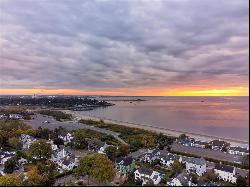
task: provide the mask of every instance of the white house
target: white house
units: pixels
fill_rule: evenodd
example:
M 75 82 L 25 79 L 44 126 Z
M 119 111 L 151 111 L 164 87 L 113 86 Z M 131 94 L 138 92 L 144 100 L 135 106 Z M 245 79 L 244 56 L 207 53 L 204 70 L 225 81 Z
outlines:
M 185 161 L 186 165 L 186 170 L 189 172 L 195 172 L 198 176 L 202 176 L 206 171 L 206 163 L 205 159 L 201 158 L 189 158 Z
M 71 154 L 73 155 L 71 155 L 67 157 L 57 161 L 57 163 L 60 168 L 60 172 L 72 170 L 74 167 L 75 166 L 77 165 L 78 161 L 78 159 L 74 156 L 76 155 Z
M 70 156 L 71 154 L 71 153 L 63 148 L 62 149 L 58 149 L 54 151 L 51 157 L 51 160 L 55 162 L 59 162 L 58 161 Z
M 224 141 L 218 140 L 214 140 L 209 143 L 212 147 L 213 150 L 221 151 L 223 147 L 227 147 L 231 145 L 230 144 Z
M 0 164 L 5 164 L 6 161 L 14 156 L 15 156 L 16 152 L 12 151 L 14 152 L 9 152 L 7 151 L 2 154 L 1 155 L 1 160 Z
M 145 162 L 152 163 L 154 161 L 159 159 L 160 157 L 159 158 L 160 154 L 160 150 L 158 149 L 148 149 L 147 153 L 145 153 L 141 160 Z
M 207 147 L 205 146 L 209 144 L 206 142 L 199 141 L 195 141 L 191 143 L 191 146 L 201 148 L 205 149 L 203 148 Z
M 182 162 L 182 157 L 180 156 L 169 153 L 168 155 L 162 156 L 161 156 L 160 160 L 160 164 L 167 168 L 171 166 L 170 165 L 174 163 L 174 161 L 177 161 Z
M 50 140 L 46 142 L 51 145 L 52 150 L 55 151 L 59 148 L 58 147 L 56 144 L 54 144 L 53 140 Z
M 23 116 L 19 114 L 9 114 L 9 118 L 11 119 L 15 119 L 18 120 L 23 118 Z
M 249 150 L 247 148 L 239 147 L 230 147 L 228 148 L 228 152 L 229 154 L 238 155 L 243 155 L 241 156 L 245 155 L 249 155 Z
M 181 174 L 177 175 L 177 177 L 171 179 L 167 182 L 167 186 L 194 186 L 194 184 L 192 182 L 192 177 L 187 174 L 188 173 L 182 172 L 184 173 L 179 173 Z
M 21 134 L 20 138 L 20 142 L 21 141 L 23 145 L 23 149 L 29 149 L 30 145 L 37 140 L 31 136 L 27 134 Z
M 235 175 L 235 167 L 223 165 L 224 164 L 216 164 L 214 169 L 214 173 L 218 174 L 218 178 L 222 180 L 227 181 L 232 183 L 236 183 L 236 179 L 237 179 Z
M 137 180 L 142 181 L 142 185 L 143 185 L 147 184 L 151 182 L 155 185 L 159 184 L 162 179 L 163 178 L 165 174 L 160 173 L 152 170 L 148 168 L 147 168 L 142 167 L 138 169 L 134 172 L 135 176 L 135 180 Z
M 87 139 L 88 143 L 88 150 L 93 152 L 104 153 L 105 149 L 110 146 L 104 142 L 101 141 L 95 138 L 92 139 Z
M 63 139 L 64 142 L 67 143 L 71 142 L 74 138 L 72 134 L 71 133 L 67 133 L 65 136 L 59 135 L 61 136 L 57 136 L 62 139 Z

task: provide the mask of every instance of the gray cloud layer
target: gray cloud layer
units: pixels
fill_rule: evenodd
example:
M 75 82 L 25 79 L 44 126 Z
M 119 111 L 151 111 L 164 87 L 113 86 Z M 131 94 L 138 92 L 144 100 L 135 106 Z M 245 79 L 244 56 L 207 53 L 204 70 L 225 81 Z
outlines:
M 1 34 L 0 38 L 1 56 L 1 88 L 62 88 L 85 89 L 123 88 L 148 86 L 154 87 L 161 86 L 172 87 L 180 85 L 187 85 L 204 86 L 204 83 L 219 86 L 238 86 L 247 84 L 249 67 L 248 60 L 249 36 L 249 5 L 247 0 L 161 0 L 134 0 L 101 0 L 97 1 L 87 0 L 36 0 L 0 0 L 0 12 Z

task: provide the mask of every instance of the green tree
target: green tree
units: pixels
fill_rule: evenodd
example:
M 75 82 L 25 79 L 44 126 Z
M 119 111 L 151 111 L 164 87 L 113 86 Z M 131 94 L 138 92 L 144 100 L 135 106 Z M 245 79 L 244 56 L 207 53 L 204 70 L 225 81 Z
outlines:
M 107 156 L 103 154 L 95 153 L 86 156 L 80 159 L 79 164 L 76 170 L 77 174 L 81 176 L 86 175 L 90 176 L 96 179 L 97 181 L 101 182 L 105 182 L 110 181 L 114 178 L 115 174 L 115 170 L 113 162 L 109 160 Z
M 212 149 L 212 145 L 208 144 L 206 144 L 205 147 L 205 149 Z
M 106 148 L 105 151 L 105 152 L 107 156 L 111 161 L 115 161 L 117 154 L 117 148 L 113 146 L 110 146 Z
M 249 155 L 244 155 L 242 159 L 242 165 L 244 166 L 249 167 Z
M 227 147 L 223 146 L 221 150 L 223 152 L 227 152 Z
M 190 175 L 192 178 L 192 183 L 197 184 L 198 180 L 198 176 L 194 173 L 190 173 Z
M 209 171 L 207 172 L 203 175 L 203 180 L 206 182 L 211 182 L 209 181 L 216 182 L 218 179 L 217 180 L 218 174 L 213 173 L 215 172 Z
M 238 176 L 236 182 L 236 186 L 247 186 L 247 183 L 245 178 L 241 176 Z
M 8 174 L 4 176 L 0 176 L 0 186 L 20 186 L 21 184 L 21 179 L 17 176 L 13 174 Z
M 187 138 L 186 134 L 181 134 L 179 137 L 179 139 L 183 140 L 181 139 L 186 139 Z
M 171 164 L 171 167 L 174 173 L 177 174 L 181 173 L 182 172 L 184 168 L 183 164 L 176 160 L 176 162 L 175 160 L 173 164 Z
M 12 148 L 16 150 L 21 150 L 23 145 L 22 146 L 22 142 L 18 139 L 20 138 L 12 137 L 8 139 L 8 145 Z
M 43 160 L 49 159 L 51 157 L 52 151 L 51 145 L 45 142 L 47 141 L 43 140 L 40 140 L 38 141 L 37 141 L 31 144 L 29 149 L 28 151 L 29 159 L 33 161 L 36 160 L 38 161 Z
M 13 173 L 17 166 L 17 159 L 14 157 L 13 157 L 9 159 L 4 163 L 4 172 L 9 174 Z

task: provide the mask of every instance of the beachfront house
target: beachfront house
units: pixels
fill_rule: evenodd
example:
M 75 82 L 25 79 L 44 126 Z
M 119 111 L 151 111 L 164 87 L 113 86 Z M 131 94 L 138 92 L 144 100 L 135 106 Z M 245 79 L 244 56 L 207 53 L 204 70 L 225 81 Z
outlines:
M 145 153 L 141 160 L 144 162 L 147 162 L 151 164 L 152 162 L 159 159 L 160 155 L 160 150 L 158 149 L 148 149 L 147 153 Z
M 195 141 L 191 143 L 191 146 L 199 148 L 203 148 L 203 150 L 206 146 L 207 145 L 209 144 L 207 142 L 199 141 Z
M 222 151 L 222 149 L 223 147 L 228 148 L 226 147 L 230 146 L 230 144 L 224 141 L 218 140 L 214 140 L 210 142 L 209 143 L 212 147 L 213 150 Z
M 247 148 L 239 147 L 229 147 L 228 149 L 228 153 L 231 154 L 236 155 L 240 155 L 244 156 L 245 155 L 249 155 L 249 150 Z
M 191 158 L 186 159 L 185 164 L 186 162 L 186 170 L 189 172 L 195 172 L 198 176 L 202 176 L 206 171 L 206 160 L 202 158 L 195 158 L 189 157 Z
M 190 176 L 185 172 L 181 173 L 174 178 L 172 178 L 167 182 L 167 186 L 194 186 L 194 184 L 192 182 L 192 177 Z
M 226 182 L 236 183 L 235 171 L 235 167 L 216 163 L 216 165 L 215 163 L 214 173 L 218 174 L 218 178 L 221 180 L 228 181 Z
M 106 144 L 106 143 L 99 140 L 95 138 L 91 138 L 93 139 L 87 139 L 88 145 L 88 150 L 93 152 L 104 153 L 105 149 L 110 146 Z
M 166 174 L 160 173 L 158 172 L 148 168 L 142 167 L 141 167 L 134 172 L 135 176 L 135 180 L 140 181 L 142 181 L 142 185 L 148 184 L 152 184 L 151 183 L 155 185 L 158 185 L 164 176 Z
M 118 158 L 117 158 L 115 162 L 116 166 L 116 168 L 119 174 L 122 175 L 127 175 L 129 173 L 134 171 L 135 167 L 135 160 L 131 157 L 120 157 Z
M 195 139 L 194 138 L 184 137 L 186 138 L 181 138 L 177 140 L 177 144 L 178 143 L 185 146 L 192 146 L 192 145 L 195 141 Z
M 166 168 L 170 167 L 172 163 L 173 165 L 174 161 L 177 161 L 182 162 L 182 157 L 178 155 L 175 155 L 170 153 L 166 155 L 160 157 L 160 164 Z

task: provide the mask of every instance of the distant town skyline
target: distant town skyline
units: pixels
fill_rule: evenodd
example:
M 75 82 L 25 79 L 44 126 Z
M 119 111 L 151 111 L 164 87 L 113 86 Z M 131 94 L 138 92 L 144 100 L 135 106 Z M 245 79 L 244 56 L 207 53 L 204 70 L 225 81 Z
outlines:
M 0 9 L 1 13 L 0 20 L 1 27 L 0 32 L 0 58 L 1 62 L 0 71 L 0 95 L 42 94 L 47 95 L 61 94 L 70 95 L 157 96 L 249 96 L 249 2 L 245 0 L 182 0 L 159 0 L 155 1 L 143 0 L 92 0 L 81 1 L 53 0 L 34 1 L 28 0 L 0 0 Z

